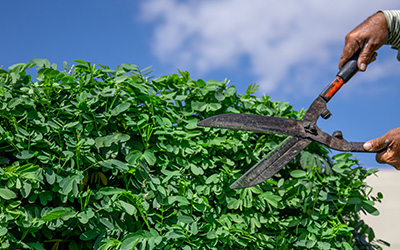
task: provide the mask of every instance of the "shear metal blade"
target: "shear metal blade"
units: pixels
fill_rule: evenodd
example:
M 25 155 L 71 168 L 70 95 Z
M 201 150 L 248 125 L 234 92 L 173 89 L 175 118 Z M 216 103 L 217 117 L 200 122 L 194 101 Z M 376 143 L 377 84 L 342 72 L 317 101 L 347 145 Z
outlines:
M 300 139 L 296 137 L 289 136 L 276 148 L 267 154 L 267 156 L 261 160 L 238 179 L 229 187 L 235 189 L 250 187 L 258 184 L 263 182 L 268 179 L 274 175 L 279 171 L 287 164 L 301 151 L 312 141 L 309 139 Z
M 298 120 L 285 118 L 264 116 L 251 114 L 229 113 L 231 114 L 225 114 L 213 116 L 199 122 L 197 126 L 208 127 L 221 128 L 225 129 L 240 130 L 249 131 L 263 133 L 274 133 L 298 136 L 304 133 L 303 122 Z

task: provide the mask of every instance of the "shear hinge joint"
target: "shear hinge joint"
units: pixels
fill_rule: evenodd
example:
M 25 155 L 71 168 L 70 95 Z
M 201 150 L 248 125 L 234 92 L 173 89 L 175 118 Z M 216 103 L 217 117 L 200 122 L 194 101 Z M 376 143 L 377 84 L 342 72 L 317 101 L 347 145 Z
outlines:
M 316 135 L 318 132 L 317 126 L 316 126 L 315 122 L 306 122 L 308 123 L 304 124 L 304 128 L 306 132 L 311 134 Z

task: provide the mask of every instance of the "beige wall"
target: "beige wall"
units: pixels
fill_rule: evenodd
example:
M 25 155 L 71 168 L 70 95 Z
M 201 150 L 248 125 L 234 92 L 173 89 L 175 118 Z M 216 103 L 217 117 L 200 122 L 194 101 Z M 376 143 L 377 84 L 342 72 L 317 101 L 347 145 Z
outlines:
M 383 195 L 382 203 L 377 203 L 376 208 L 380 211 L 380 216 L 372 216 L 370 215 L 364 216 L 365 222 L 373 228 L 377 239 L 381 239 L 391 243 L 391 247 L 385 247 L 382 249 L 400 250 L 400 175 L 400 171 L 388 168 L 384 168 L 379 171 L 376 176 L 371 176 L 367 179 L 367 183 L 374 188 L 373 195 L 380 191 Z

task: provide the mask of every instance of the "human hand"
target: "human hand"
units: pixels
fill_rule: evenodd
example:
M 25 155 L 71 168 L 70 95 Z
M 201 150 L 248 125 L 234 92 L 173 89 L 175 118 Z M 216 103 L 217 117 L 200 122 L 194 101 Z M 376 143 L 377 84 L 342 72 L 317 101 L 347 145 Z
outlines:
M 376 161 L 379 163 L 386 163 L 391 165 L 400 171 L 400 126 L 399 128 L 393 129 L 388 132 L 383 136 L 369 141 L 365 142 L 363 146 L 366 151 L 380 151 L 376 155 Z
M 348 33 L 345 38 L 345 44 L 339 63 L 339 69 L 341 69 L 346 62 L 351 58 L 354 53 L 361 49 L 361 52 L 357 62 L 358 70 L 365 71 L 368 64 L 375 61 L 377 54 L 375 51 L 385 44 L 388 38 L 389 34 L 387 23 L 385 15 L 381 12 L 377 12 L 355 28 L 355 29 Z

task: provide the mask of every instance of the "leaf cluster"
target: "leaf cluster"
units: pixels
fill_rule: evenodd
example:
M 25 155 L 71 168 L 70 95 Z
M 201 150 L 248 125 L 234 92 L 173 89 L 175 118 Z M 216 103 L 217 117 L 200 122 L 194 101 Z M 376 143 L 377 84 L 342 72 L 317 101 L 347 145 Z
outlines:
M 373 203 L 380 200 L 383 195 L 371 196 L 371 189 L 364 181 L 374 170 L 367 171 L 349 154 L 340 154 L 331 158 L 323 146 L 313 143 L 278 174 L 263 184 L 243 190 L 231 190 L 229 185 L 282 141 L 284 137 L 273 134 L 263 134 L 197 127 L 197 121 L 217 114 L 230 113 L 247 113 L 300 119 L 304 113 L 295 111 L 287 103 L 270 100 L 267 95 L 260 98 L 253 95 L 256 86 L 251 85 L 245 95 L 238 95 L 235 87 L 227 81 L 192 79 L 187 71 L 152 79 L 148 77 L 148 69 L 140 71 L 136 65 L 124 64 L 113 70 L 103 65 L 97 66 L 85 61 L 76 60 L 76 65 L 59 70 L 46 60 L 36 58 L 29 62 L 11 66 L 8 70 L 0 69 L 0 243 L 2 248 L 35 249 L 224 249 L 362 249 L 379 248 L 372 229 L 360 219 L 359 212 L 378 215 Z M 26 72 L 33 67 L 37 68 L 35 78 Z

